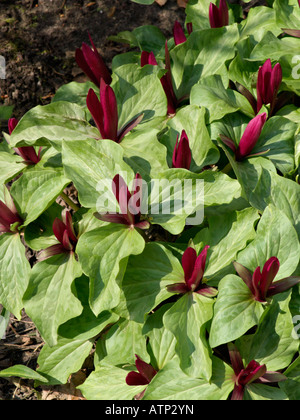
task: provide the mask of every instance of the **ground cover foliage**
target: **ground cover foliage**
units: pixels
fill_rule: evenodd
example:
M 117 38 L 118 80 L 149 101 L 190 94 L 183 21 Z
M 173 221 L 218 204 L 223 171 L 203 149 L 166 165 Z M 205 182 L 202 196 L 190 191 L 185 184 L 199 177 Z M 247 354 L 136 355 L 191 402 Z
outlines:
M 299 399 L 300 368 L 298 323 L 300 315 L 300 190 L 299 179 L 300 141 L 299 132 L 300 58 L 296 54 L 299 48 L 300 8 L 297 0 L 276 0 L 250 10 L 245 18 L 240 6 L 224 1 L 191 0 L 187 3 L 185 28 L 174 22 L 174 37 L 166 40 L 159 28 L 149 25 L 114 35 L 113 40 L 131 45 L 132 51 L 114 56 L 111 73 L 99 55 L 92 39 L 76 51 L 76 61 L 91 80 L 85 83 L 71 82 L 59 88 L 50 104 L 32 108 L 19 120 L 9 119 L 9 130 L 0 146 L 0 301 L 2 308 L 0 328 L 4 331 L 10 313 L 20 319 L 23 308 L 35 324 L 45 343 L 39 356 L 37 371 L 20 364 L 0 371 L 0 377 L 16 376 L 35 380 L 35 386 L 65 384 L 71 374 L 79 370 L 93 349 L 94 369 L 78 388 L 86 399 L 202 400 L 239 399 Z M 63 191 L 71 183 L 79 194 L 75 204 Z M 182 206 L 177 187 L 191 186 Z M 26 248 L 37 252 L 37 261 L 33 266 L 26 257 Z M 201 185 L 200 202 L 192 194 L 195 185 Z M 64 209 L 56 201 L 60 195 L 67 205 Z M 197 219 L 197 214 L 203 210 L 204 218 Z M 135 1 L 146 5 L 153 1 Z M 158 180 L 162 189 L 154 188 Z M 170 183 L 176 193 L 170 194 Z

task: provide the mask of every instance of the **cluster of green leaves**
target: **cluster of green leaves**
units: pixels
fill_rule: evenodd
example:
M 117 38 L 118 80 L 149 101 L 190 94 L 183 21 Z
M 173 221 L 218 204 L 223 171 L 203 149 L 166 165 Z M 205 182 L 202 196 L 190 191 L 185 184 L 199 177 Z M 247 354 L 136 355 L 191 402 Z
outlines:
M 245 399 L 300 399 L 300 377 L 299 338 L 295 332 L 293 320 L 300 312 L 299 285 L 275 296 L 266 304 L 255 301 L 246 285 L 236 273 L 232 261 L 237 260 L 252 272 L 274 255 L 280 260 L 280 268 L 275 281 L 291 275 L 300 275 L 300 168 L 300 111 L 298 107 L 300 84 L 295 61 L 295 52 L 300 50 L 300 39 L 282 34 L 282 28 L 300 28 L 300 10 L 297 0 L 277 0 L 269 2 L 269 7 L 253 7 L 245 20 L 238 6 L 231 7 L 229 26 L 210 29 L 208 14 L 210 0 L 190 0 L 186 9 L 186 23 L 193 23 L 193 31 L 182 44 L 175 46 L 173 38 L 168 40 L 174 91 L 178 98 L 188 98 L 171 118 L 167 116 L 167 99 L 160 82 L 165 56 L 165 37 L 157 27 L 145 26 L 116 35 L 113 40 L 129 43 L 133 51 L 115 56 L 112 63 L 112 87 L 118 100 L 119 128 L 142 112 L 145 118 L 118 144 L 110 140 L 99 140 L 99 132 L 91 123 L 85 100 L 89 89 L 99 92 L 94 83 L 70 83 L 60 88 L 49 105 L 35 107 L 25 114 L 12 134 L 0 146 L 0 182 L 3 186 L 15 178 L 9 191 L 24 222 L 16 234 L 5 233 L 0 236 L 0 301 L 4 308 L 1 319 L 7 320 L 9 311 L 19 318 L 24 307 L 46 342 L 38 358 L 37 372 L 18 364 L 0 372 L 0 377 L 17 376 L 34 379 L 37 384 L 64 384 L 70 375 L 80 369 L 95 344 L 94 370 L 79 388 L 87 399 L 132 399 L 146 387 L 127 385 L 125 379 L 129 371 L 135 370 L 135 354 L 154 367 L 157 373 L 146 389 L 143 399 L 227 399 L 234 387 L 232 368 L 228 362 L 226 343 L 235 342 L 246 366 L 252 359 L 266 365 L 268 370 L 283 372 L 288 379 L 275 387 L 252 383 L 247 389 Z M 199 226 L 186 226 L 187 214 L 151 215 L 151 228 L 144 233 L 124 225 L 103 222 L 93 217 L 99 196 L 98 183 L 123 172 L 132 180 L 138 171 L 149 185 L 153 179 L 204 180 L 204 220 Z M 218 141 L 220 132 L 238 142 L 247 124 L 255 115 L 243 94 L 230 88 L 230 81 L 242 84 L 256 97 L 257 69 L 269 58 L 283 67 L 283 80 L 279 91 L 290 92 L 290 101 L 265 123 L 254 152 L 269 149 L 265 155 L 236 162 L 229 149 Z M 79 239 L 74 253 L 55 255 L 31 267 L 25 255 L 24 243 L 33 250 L 39 251 L 57 243 L 51 225 L 62 209 L 55 201 L 70 182 L 77 188 L 80 209 L 73 214 Z M 210 245 L 204 276 L 207 283 L 218 290 L 217 297 L 206 297 L 192 292 L 180 295 L 168 292 L 165 286 L 183 281 L 181 258 L 191 238 L 199 254 L 205 245 Z M 185 129 L 193 156 L 190 170 L 172 168 L 172 155 L 177 136 Z M 13 148 L 22 146 L 43 146 L 42 158 L 35 166 L 26 166 Z M 155 54 L 159 66 L 140 66 L 140 54 L 135 47 Z M 161 206 L 164 194 L 157 194 L 157 201 Z M 147 5 L 153 1 L 138 1 Z

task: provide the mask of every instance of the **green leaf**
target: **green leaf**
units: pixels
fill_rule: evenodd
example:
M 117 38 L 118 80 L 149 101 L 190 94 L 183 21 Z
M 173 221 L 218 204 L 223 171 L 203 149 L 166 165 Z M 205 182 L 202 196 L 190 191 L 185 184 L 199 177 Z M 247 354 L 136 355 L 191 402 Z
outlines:
M 61 206 L 55 202 L 46 210 L 34 221 L 26 226 L 24 238 L 27 245 L 32 249 L 38 251 L 49 247 L 58 243 L 57 239 L 53 232 L 53 223 L 55 218 L 60 218 L 61 220 L 62 214 L 62 206 Z
M 4 152 L 0 152 L 0 184 L 2 185 L 8 182 L 21 172 L 26 168 L 26 164 L 22 163 L 24 162 L 22 158 L 20 156 L 9 153 Z
M 165 328 L 163 324 L 163 316 L 166 311 L 173 305 L 171 304 L 165 304 L 152 313 L 149 314 L 143 327 L 143 334 L 149 338 L 149 342 L 148 346 L 151 356 L 151 364 L 156 370 L 160 370 L 171 360 L 176 356 L 175 347 L 176 343 L 176 339 L 172 332 Z
M 132 170 L 123 160 L 123 150 L 120 145 L 110 140 L 102 140 L 98 142 L 94 141 L 85 141 L 67 142 L 63 141 L 62 148 L 62 154 L 63 164 L 66 176 L 72 180 L 78 192 L 80 202 L 84 207 L 95 208 L 103 196 L 103 189 L 107 192 L 110 202 L 115 206 L 116 201 L 112 191 L 112 180 L 116 174 L 123 174 L 123 178 L 128 174 L 132 180 L 133 177 Z M 111 210 L 109 203 L 107 210 Z
M 277 25 L 276 19 L 275 12 L 272 8 L 262 7 L 256 7 L 250 9 L 246 19 L 243 20 L 240 25 L 241 29 L 241 33 L 240 35 L 241 39 L 250 37 L 256 41 L 254 42 L 259 42 L 269 30 L 274 37 L 276 37 L 282 32 L 280 26 Z M 268 54 L 264 57 L 269 58 Z
M 93 340 L 69 339 L 58 337 L 57 344 L 51 348 L 48 344 L 44 345 L 38 357 L 38 372 L 47 377 L 49 385 L 66 384 L 70 375 L 80 370 L 85 360 L 88 356 L 93 346 Z
M 177 98 L 179 99 L 190 93 L 191 87 L 201 79 L 209 75 L 218 74 L 224 76 L 224 79 L 228 81 L 227 71 L 224 64 L 228 60 L 232 59 L 235 54 L 235 46 L 239 36 L 237 24 L 233 25 L 220 28 L 207 29 L 200 31 L 193 31 L 186 42 L 176 46 L 170 53 L 171 59 L 174 63 L 171 67 L 172 75 Z
M 238 255 L 237 261 L 253 272 L 258 266 L 263 267 L 265 263 L 270 257 L 275 256 L 279 259 L 280 267 L 274 281 L 287 277 L 293 274 L 299 263 L 300 247 L 296 231 L 287 216 L 280 210 L 270 204 L 265 210 L 258 225 L 255 239 L 242 251 Z
M 7 120 L 12 117 L 13 110 L 14 106 L 7 106 L 1 105 L 0 108 L 0 119 L 5 120 Z
M 158 141 L 157 137 L 159 130 L 149 128 L 144 130 L 139 130 L 130 133 L 122 140 L 121 145 L 124 151 L 124 161 L 132 168 L 135 173 L 139 173 L 145 181 L 149 181 L 151 177 L 155 178 L 157 174 L 168 168 L 166 156 L 167 152 L 166 148 Z
M 110 365 L 106 365 L 104 364 L 97 367 L 95 371 L 92 372 L 84 383 L 77 387 L 82 393 L 85 398 L 89 400 L 132 400 L 134 396 L 142 392 L 145 386 L 131 386 L 127 385 L 125 379 L 130 370 L 126 370 Z
M 270 386 L 262 384 L 254 383 L 250 383 L 252 384 L 247 385 L 245 392 L 244 399 L 247 400 L 286 400 L 287 398 L 286 394 L 280 389 Z
M 257 45 L 254 47 L 249 60 L 257 61 L 261 61 L 265 62 L 267 58 L 278 61 L 281 57 L 288 55 L 295 56 L 295 51 L 299 51 L 300 43 L 300 39 L 292 37 L 285 37 L 279 40 L 272 32 L 268 31 Z
M 83 83 L 73 82 L 66 84 L 62 85 L 56 92 L 51 102 L 58 102 L 62 101 L 74 103 L 84 108 L 84 110 L 87 106 L 86 104 L 86 100 L 88 93 L 89 89 L 93 89 L 98 96 L 100 90 L 91 82 L 90 81 Z
M 101 337 L 97 344 L 95 359 L 94 363 L 96 368 L 99 363 L 101 364 L 122 365 L 135 363 L 135 354 L 139 355 L 146 364 L 150 362 L 149 356 L 146 349 L 146 339 L 142 334 L 143 324 L 130 320 L 121 319 L 117 324 L 113 325 L 105 336 Z
M 29 280 L 29 284 L 23 299 L 24 305 L 26 312 L 32 319 L 46 343 L 50 346 L 55 346 L 57 343 L 57 331 L 59 326 L 70 319 L 79 315 L 82 311 L 82 306 L 77 298 L 72 291 L 72 284 L 75 278 L 81 276 L 81 269 L 79 264 L 75 259 L 74 254 L 59 254 L 38 263 L 33 267 Z
M 287 378 L 287 380 L 279 384 L 280 388 L 286 393 L 290 401 L 291 400 L 299 400 L 300 396 L 300 385 L 299 387 L 300 379 L 300 356 L 298 356 L 294 362 L 284 371 L 284 374 Z
M 28 168 L 18 180 L 14 182 L 11 189 L 11 193 L 17 207 L 20 211 L 20 216 L 25 220 L 23 226 L 27 226 L 36 219 L 55 202 L 56 199 L 63 190 L 71 181 L 64 175 L 63 169 L 51 167 L 48 162 L 40 162 L 31 168 Z
M 109 39 L 118 42 L 122 42 L 130 45 L 130 47 L 138 47 L 142 51 L 144 50 L 150 52 L 152 51 L 155 55 L 164 47 L 165 41 L 166 39 L 161 30 L 157 26 L 149 25 L 144 25 L 135 29 L 131 32 L 129 31 L 125 31 L 121 32 L 115 36 L 110 36 Z M 155 0 L 131 0 L 137 3 L 146 4 L 152 4 Z
M 119 129 L 142 113 L 144 116 L 142 122 L 135 127 L 135 130 L 142 129 L 146 121 L 159 117 L 166 117 L 167 111 L 167 102 L 165 94 L 158 76 L 156 66 L 146 66 L 142 68 L 137 64 L 128 64 L 117 68 L 114 73 L 115 77 L 112 86 L 115 92 L 118 105 L 119 125 Z
M 247 243 L 255 238 L 255 232 L 254 227 L 259 217 L 258 212 L 252 208 L 246 208 L 246 209 L 225 214 L 221 217 L 216 215 L 208 218 L 209 227 L 203 229 L 193 238 L 193 242 L 198 252 L 205 245 L 209 245 L 210 249 L 208 263 L 206 264 L 205 277 L 210 280 L 218 279 L 222 278 L 224 269 L 229 266 L 234 273 L 234 268 L 232 263 L 236 258 L 237 253 L 246 247 Z
M 145 315 L 171 295 L 166 289 L 166 286 L 183 280 L 183 271 L 180 262 L 164 246 L 157 243 L 147 243 L 143 252 L 139 255 L 130 257 L 127 266 L 125 274 L 121 286 L 121 301 L 118 307 L 114 311 L 123 317 L 139 322 L 143 323 Z
M 291 171 L 294 167 L 294 153 L 295 133 L 297 128 L 296 124 L 283 117 L 278 116 L 274 116 L 267 121 L 255 146 L 251 152 L 253 154 L 270 149 L 264 156 L 268 157 L 281 172 L 281 173 L 285 174 Z
M 155 0 L 130 0 L 136 3 L 148 5 L 153 3 Z
M 37 106 L 28 111 L 22 118 L 13 132 L 10 138 L 11 142 L 11 146 L 21 146 L 34 145 L 45 146 L 53 145 L 60 151 L 63 140 L 68 141 L 93 139 L 94 138 L 99 138 L 99 132 L 96 128 L 91 126 L 86 119 L 86 115 L 82 107 L 74 103 L 61 101 L 52 103 L 44 106 Z
M 180 366 L 183 371 L 190 376 L 204 378 L 209 382 L 212 374 L 211 352 L 206 339 L 206 323 L 211 320 L 213 313 L 213 309 L 214 299 L 206 297 L 196 293 L 187 293 L 180 297 L 164 315 L 163 320 L 165 327 L 173 333 L 177 340 L 176 347 L 176 351 L 180 360 Z
M 79 239 L 76 249 L 80 263 L 84 272 L 90 279 L 90 304 L 93 311 L 97 316 L 101 311 L 111 309 L 118 305 L 120 297 L 120 290 L 119 283 L 123 277 L 128 255 L 135 255 L 139 254 L 143 251 L 145 243 L 143 238 L 136 230 L 124 225 L 110 223 L 105 226 L 84 233 Z
M 13 376 L 18 377 L 25 379 L 30 379 L 37 380 L 40 382 L 44 383 L 48 383 L 48 379 L 43 376 L 43 375 L 38 373 L 35 371 L 24 365 L 18 365 L 18 364 L 13 366 L 6 369 L 0 371 L 0 377 L 5 378 L 9 378 Z
M 199 106 L 207 108 L 209 112 L 209 123 L 221 119 L 224 115 L 235 112 L 240 110 L 250 117 L 254 117 L 254 112 L 250 104 L 246 98 L 238 92 L 230 89 L 226 89 L 224 86 L 220 75 L 213 75 L 205 78 L 201 78 L 199 82 L 192 87 L 191 91 L 190 102 Z
M 21 313 L 23 306 L 22 298 L 27 286 L 30 272 L 30 266 L 25 254 L 25 249 L 21 241 L 19 234 L 2 234 L 0 237 L 0 301 L 2 305 L 19 319 L 21 318 Z
M 252 338 L 250 345 L 247 343 L 242 354 L 246 361 L 246 366 L 251 360 L 255 360 L 261 364 L 266 364 L 268 371 L 278 371 L 287 367 L 291 362 L 299 347 L 299 343 L 293 338 L 292 333 L 294 327 L 291 314 L 289 310 L 289 304 L 291 296 L 290 290 L 274 297 L 270 306 L 266 308 L 261 318 L 256 331 Z
M 245 334 L 248 330 L 259 322 L 259 319 L 263 311 L 261 304 L 253 299 L 252 295 L 249 289 L 241 278 L 235 275 L 229 274 L 220 281 L 218 289 L 218 296 L 214 308 L 214 315 L 211 326 L 209 340 L 210 345 L 212 348 L 234 340 Z
M 84 274 L 79 278 L 75 279 L 74 285 L 78 299 L 79 299 L 83 307 L 82 313 L 78 316 L 69 320 L 60 326 L 58 332 L 60 337 L 70 339 L 82 340 L 82 341 L 91 339 L 96 336 L 109 325 L 118 321 L 119 317 L 115 314 L 108 311 L 102 311 L 97 317 L 92 311 L 89 304 L 89 280 Z
M 276 14 L 276 19 L 278 24 L 281 28 L 294 29 L 299 29 L 300 21 L 300 14 L 299 5 L 297 0 L 275 0 L 273 7 Z
M 212 358 L 213 368 L 213 375 L 210 383 L 201 378 L 194 378 L 186 375 L 179 367 L 178 363 L 174 360 L 168 362 L 164 368 L 160 370 L 147 387 L 144 398 L 146 400 L 226 400 L 232 390 L 234 385 L 232 379 L 233 372 L 232 369 L 219 359 L 213 356 Z
M 177 135 L 180 137 L 183 130 L 185 130 L 189 139 L 189 143 L 192 153 L 192 160 L 190 170 L 193 172 L 199 172 L 204 166 L 213 164 L 217 162 L 219 158 L 219 152 L 217 148 L 211 140 L 205 123 L 205 116 L 206 112 L 204 108 L 200 108 L 195 105 L 188 105 L 178 110 L 174 118 L 170 119 L 167 124 L 170 128 L 168 133 L 160 140 L 164 143 L 168 150 L 168 158 L 169 166 L 172 167 L 172 157 L 174 149 L 176 143 Z
M 171 233 L 176 235 L 182 232 L 186 224 L 193 225 L 200 225 L 203 220 L 204 212 L 211 208 L 214 209 L 233 203 L 239 199 L 241 194 L 240 184 L 235 180 L 222 173 L 208 170 L 198 175 L 184 169 L 170 169 L 159 174 L 159 179 L 147 186 L 150 193 L 149 215 L 151 223 L 160 225 Z

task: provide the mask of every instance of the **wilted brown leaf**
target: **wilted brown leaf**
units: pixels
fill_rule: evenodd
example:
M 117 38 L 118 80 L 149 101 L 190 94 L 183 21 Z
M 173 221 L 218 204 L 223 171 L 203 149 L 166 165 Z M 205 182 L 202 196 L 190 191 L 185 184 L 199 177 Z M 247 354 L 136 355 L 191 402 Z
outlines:
M 188 1 L 189 0 L 177 0 L 177 3 L 179 7 L 181 7 L 186 8 Z
M 154 0 L 161 6 L 162 6 L 166 4 L 167 0 Z

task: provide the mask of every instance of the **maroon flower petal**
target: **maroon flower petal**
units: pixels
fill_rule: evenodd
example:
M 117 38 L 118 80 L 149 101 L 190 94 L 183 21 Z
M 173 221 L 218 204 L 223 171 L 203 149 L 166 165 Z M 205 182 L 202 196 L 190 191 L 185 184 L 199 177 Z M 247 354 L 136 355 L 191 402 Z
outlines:
M 149 364 L 145 362 L 137 355 L 135 355 L 136 359 L 135 363 L 137 368 L 139 372 L 148 382 L 149 383 L 156 374 L 157 373 L 155 369 Z
M 65 249 L 69 251 L 72 251 L 73 247 L 70 241 L 70 239 L 68 235 L 67 228 L 64 232 L 63 236 L 63 240 L 62 243 Z
M 103 129 L 105 137 L 104 138 L 113 140 L 114 141 L 118 141 L 118 135 L 117 137 L 118 129 L 118 116 L 117 103 L 114 91 L 110 86 L 105 83 L 103 79 L 101 79 L 100 90 L 100 100 L 102 108 L 103 114 L 103 125 L 104 123 Z
M 200 284 L 200 285 L 195 291 L 195 293 L 199 294 L 203 296 L 209 297 L 213 297 L 217 295 L 218 294 L 218 290 L 213 287 L 209 286 L 206 284 Z
M 37 259 L 38 261 L 42 261 L 52 256 L 65 253 L 67 252 L 63 245 L 61 244 L 55 244 L 39 252 Z
M 179 22 L 177 21 L 176 21 L 173 27 L 173 33 L 174 41 L 176 46 L 180 44 L 185 42 L 187 39 L 181 26 Z
M 252 275 L 250 271 L 245 267 L 241 264 L 235 261 L 233 263 L 235 269 L 237 273 L 248 287 L 253 294 L 255 293 L 252 282 Z
M 241 371 L 237 379 L 237 380 L 240 385 L 244 385 L 249 384 L 253 382 L 262 376 L 266 373 L 266 365 L 259 365 L 259 363 L 254 360 L 250 361 L 247 367 Z
M 90 34 L 88 33 L 89 38 L 93 49 L 94 54 L 97 59 L 97 63 L 96 68 L 100 77 L 100 79 L 98 75 L 99 81 L 101 78 L 104 79 L 105 83 L 110 84 L 112 81 L 112 79 L 109 71 L 102 57 L 99 53 L 96 47 Z
M 18 123 L 18 120 L 15 118 L 10 118 L 8 121 L 8 126 L 9 134 L 11 135 L 13 131 L 16 127 Z
M 191 164 L 192 156 L 189 144 L 189 140 L 185 131 L 184 129 L 181 134 L 179 145 L 178 144 L 178 135 L 173 153 L 172 162 L 173 168 L 183 168 L 189 170 Z
M 85 56 L 83 52 L 80 48 L 77 48 L 75 54 L 75 59 L 77 64 L 83 71 L 92 82 L 98 87 L 100 86 L 100 77 L 98 80 L 98 77 L 94 75 L 94 74 L 87 62 Z M 84 42 L 82 45 L 83 48 L 84 44 Z
M 228 343 L 228 347 L 229 355 L 232 367 L 236 376 L 240 375 L 239 374 L 244 368 L 243 362 L 240 354 L 236 346 L 232 343 Z
M 227 26 L 229 23 L 229 13 L 227 4 L 226 0 L 220 0 L 219 7 L 219 11 L 221 19 L 222 25 L 223 26 Z
M 267 113 L 262 113 L 253 118 L 248 124 L 243 134 L 238 146 L 236 153 L 236 160 L 241 160 L 249 154 L 252 150 L 256 144 L 260 136 L 262 130 L 267 118 Z
M 275 383 L 287 380 L 287 377 L 279 372 L 267 371 L 264 375 L 259 378 L 259 382 L 262 383 L 268 384 L 269 383 Z
M 144 114 L 140 114 L 139 116 L 133 119 L 119 130 L 117 133 L 117 139 L 119 143 L 127 133 L 128 133 L 138 125 L 142 120 L 144 116 Z
M 201 252 L 197 258 L 195 263 L 193 272 L 190 278 L 188 279 L 187 284 L 193 292 L 194 291 L 198 290 L 202 280 L 205 268 L 206 260 L 207 256 L 207 252 L 210 247 L 207 244 Z
M 33 146 L 27 146 L 23 147 L 17 148 L 14 149 L 16 153 L 22 157 L 26 163 L 30 164 L 34 164 L 38 163 L 40 159 L 39 158 Z
M 149 383 L 145 377 L 139 373 L 134 371 L 132 371 L 128 373 L 125 380 L 126 380 L 127 385 L 133 386 L 146 385 Z
M 146 221 L 142 221 L 135 223 L 135 227 L 138 228 L 143 229 L 141 230 L 146 230 L 150 228 L 150 222 Z
M 231 398 L 231 400 L 243 400 L 244 392 L 244 387 L 243 385 L 235 384 L 233 392 Z
M 195 249 L 191 247 L 188 247 L 183 254 L 182 259 L 182 265 L 184 273 L 185 282 L 188 283 L 189 280 L 192 275 L 197 257 L 197 253 Z
M 103 119 L 104 118 L 103 113 L 102 106 L 96 94 L 93 89 L 89 89 L 86 102 L 89 110 L 100 133 L 103 139 L 104 138 L 105 138 Z
M 300 277 L 295 276 L 292 276 L 285 278 L 275 282 L 270 286 L 267 292 L 267 297 L 269 297 L 287 290 L 294 286 L 300 282 Z
M 117 174 L 113 179 L 112 184 L 112 189 L 117 201 L 118 201 L 120 208 L 122 214 L 127 214 L 128 203 L 131 197 L 131 193 L 130 193 L 126 183 L 122 176 L 121 176 Z
M 277 274 L 280 267 L 280 265 L 279 260 L 275 257 L 271 257 L 264 265 L 262 272 L 260 284 L 260 288 L 261 294 L 264 298 L 266 298 L 267 292 Z
M 188 22 L 187 24 L 186 22 L 186 26 L 189 36 L 193 31 L 193 26 L 192 22 Z
M 157 61 L 156 60 L 155 56 L 153 52 L 142 51 L 141 56 L 141 67 L 143 67 L 148 64 L 153 65 L 158 65 Z
M 94 213 L 94 216 L 98 219 L 102 221 L 112 223 L 123 224 L 128 225 L 128 221 L 123 215 L 117 214 L 111 214 L 107 213 L 107 214 Z
M 57 239 L 62 245 L 63 243 L 63 238 L 66 227 L 64 223 L 59 218 L 55 218 L 55 219 L 52 226 L 53 232 Z
M 294 37 L 300 38 L 300 30 L 295 29 L 291 29 L 283 28 L 282 29 L 285 33 Z
M 77 240 L 74 229 L 73 224 L 72 217 L 71 213 L 67 210 L 64 210 L 62 214 L 62 219 L 65 225 L 67 230 L 68 236 L 72 241 L 77 242 Z
M 190 290 L 186 283 L 182 283 L 184 282 L 180 283 L 176 283 L 172 284 L 166 286 L 168 292 L 173 293 L 178 293 L 183 294 L 189 292 Z
M 242 95 L 246 97 L 246 98 L 249 102 L 255 114 L 257 113 L 257 101 L 250 91 L 245 87 L 239 83 L 237 82 L 236 81 L 235 85 L 237 89 Z
M 220 140 L 231 149 L 234 153 L 236 152 L 236 148 L 235 143 L 231 139 L 226 136 L 222 134 L 219 134 Z

